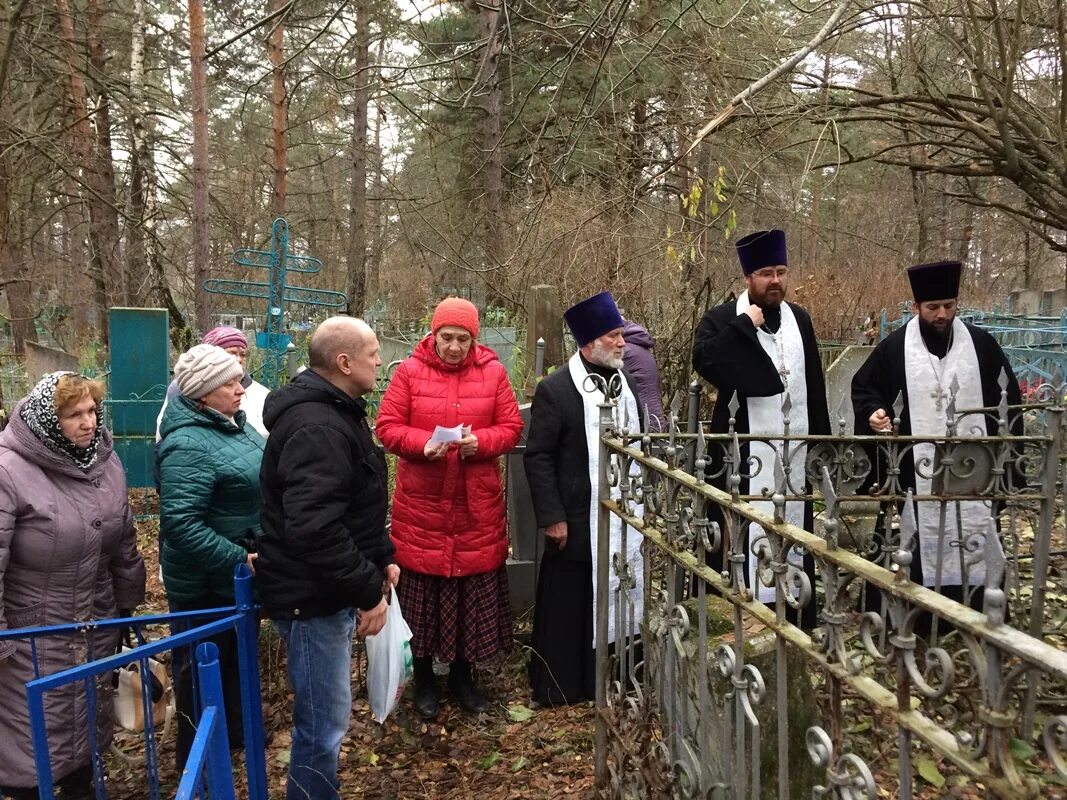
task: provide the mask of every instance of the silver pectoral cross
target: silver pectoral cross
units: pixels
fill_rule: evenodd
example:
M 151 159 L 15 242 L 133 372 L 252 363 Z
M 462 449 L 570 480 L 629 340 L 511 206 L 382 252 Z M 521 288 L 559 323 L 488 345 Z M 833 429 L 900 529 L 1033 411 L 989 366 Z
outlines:
M 788 376 L 790 373 L 790 371 L 783 361 L 778 371 L 782 381 L 783 387 L 788 387 Z
M 948 395 L 938 382 L 935 389 L 931 393 L 931 398 L 935 400 L 935 410 L 940 413 L 943 409 L 943 401 Z

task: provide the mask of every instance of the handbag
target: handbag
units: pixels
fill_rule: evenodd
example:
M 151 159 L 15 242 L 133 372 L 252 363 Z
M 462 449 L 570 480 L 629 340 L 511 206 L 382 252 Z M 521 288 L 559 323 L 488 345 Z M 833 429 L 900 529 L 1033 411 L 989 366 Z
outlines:
M 144 705 L 142 699 L 142 662 L 134 661 L 115 670 L 112 676 L 114 720 L 125 730 L 138 733 L 145 731 Z M 165 737 L 174 713 L 174 699 L 171 680 L 165 665 L 153 658 L 148 658 L 148 664 L 150 685 L 149 692 L 152 704 L 152 717 L 155 727 L 163 720 Z M 132 649 L 129 630 L 127 628 L 117 652 L 127 652 Z

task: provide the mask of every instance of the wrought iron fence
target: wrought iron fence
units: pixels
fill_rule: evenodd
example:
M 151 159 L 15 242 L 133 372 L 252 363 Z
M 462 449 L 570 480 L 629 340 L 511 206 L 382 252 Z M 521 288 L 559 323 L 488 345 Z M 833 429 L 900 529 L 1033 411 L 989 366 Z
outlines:
M 910 799 L 919 780 L 954 779 L 1003 797 L 1034 797 L 1042 792 L 1039 770 L 1067 778 L 1067 651 L 1046 606 L 1054 534 L 1062 538 L 1062 408 L 1038 408 L 1043 424 L 1024 436 L 961 436 L 963 412 L 945 437 L 789 436 L 787 400 L 785 436 L 776 440 L 735 432 L 706 436 L 691 411 L 687 433 L 672 413 L 670 432 L 661 437 L 631 433 L 635 421 L 616 418 L 613 405 L 602 405 L 597 568 L 597 787 L 607 797 L 875 797 L 882 787 Z M 643 569 L 620 557 L 608 541 L 611 518 L 622 519 L 620 553 L 635 536 L 642 542 Z M 788 505 L 811 502 L 818 522 L 811 531 L 790 523 Z M 926 558 L 921 582 L 911 568 L 929 540 L 939 555 Z M 747 494 L 752 478 L 774 471 L 768 490 Z M 959 602 L 945 596 L 950 565 L 959 585 Z M 919 492 L 909 489 L 907 461 L 917 464 Z M 990 412 L 1004 423 L 1014 411 L 1003 404 Z M 1045 394 L 1062 399 L 1062 387 Z

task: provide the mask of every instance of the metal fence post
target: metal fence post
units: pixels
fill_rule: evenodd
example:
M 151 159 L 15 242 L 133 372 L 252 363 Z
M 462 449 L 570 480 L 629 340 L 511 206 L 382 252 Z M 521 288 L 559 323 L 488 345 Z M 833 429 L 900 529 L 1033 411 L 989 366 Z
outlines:
M 1046 423 L 1051 439 L 1045 452 L 1045 458 L 1042 470 L 1042 496 L 1038 529 L 1034 540 L 1033 579 L 1033 590 L 1028 633 L 1037 640 L 1043 639 L 1044 610 L 1047 578 L 1050 556 L 1052 528 L 1056 515 L 1057 485 L 1060 454 L 1063 441 L 1063 408 L 1058 406 L 1046 409 L 1045 415 Z M 1022 709 L 1021 734 L 1028 742 L 1032 737 L 1036 704 L 1036 681 L 1028 681 Z
M 55 800 L 55 796 L 45 720 L 43 691 L 39 687 L 27 686 L 27 701 L 30 720 L 36 770 L 37 774 L 39 795 L 40 800 Z
M 610 513 L 601 504 L 610 499 L 610 488 L 608 484 L 608 464 L 611 454 L 603 440 L 610 430 L 612 405 L 607 399 L 608 393 L 605 389 L 605 400 L 599 404 L 599 418 L 598 433 L 599 453 L 597 487 L 590 487 L 595 490 L 598 498 L 596 572 L 597 592 L 594 612 L 596 621 L 596 676 L 595 699 L 597 712 L 595 734 L 595 784 L 598 789 L 604 789 L 608 780 L 607 757 L 607 689 L 609 665 L 609 647 L 608 636 L 609 614 Z
M 216 714 L 212 733 L 207 744 L 207 759 L 206 768 L 208 789 L 212 800 L 235 800 L 233 781 L 230 760 L 227 723 L 224 712 L 224 701 L 218 659 L 218 647 L 212 642 L 202 642 L 197 648 L 197 658 L 201 707 L 205 709 L 216 708 Z
M 253 593 L 252 574 L 246 564 L 235 566 L 235 602 L 241 617 L 237 625 L 238 655 L 248 791 L 249 800 L 266 800 L 267 794 L 263 718 L 260 697 L 261 688 L 258 655 L 258 623 Z
M 686 433 L 691 435 L 698 433 L 699 417 L 699 409 L 702 389 L 700 381 L 695 380 L 690 383 L 688 392 L 687 421 Z M 683 469 L 691 473 L 695 470 L 696 446 L 696 438 L 691 438 L 686 445 Z

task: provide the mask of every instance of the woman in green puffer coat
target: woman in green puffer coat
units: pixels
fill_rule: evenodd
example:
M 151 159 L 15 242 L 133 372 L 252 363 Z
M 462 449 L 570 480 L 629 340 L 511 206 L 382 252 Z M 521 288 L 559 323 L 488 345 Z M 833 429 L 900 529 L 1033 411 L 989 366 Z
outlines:
M 172 612 L 233 605 L 234 567 L 245 562 L 254 572 L 256 541 L 260 534 L 260 498 L 259 473 L 265 441 L 249 424 L 240 408 L 244 370 L 236 357 L 213 345 L 199 344 L 180 356 L 174 370 L 180 394 L 167 407 L 160 426 L 161 440 L 155 450 L 160 489 L 160 559 L 162 575 Z M 235 632 L 229 631 L 210 639 L 218 646 L 230 747 L 236 748 L 244 745 Z M 177 769 L 182 772 L 195 732 L 192 653 L 175 653 L 175 693 L 178 716 Z

